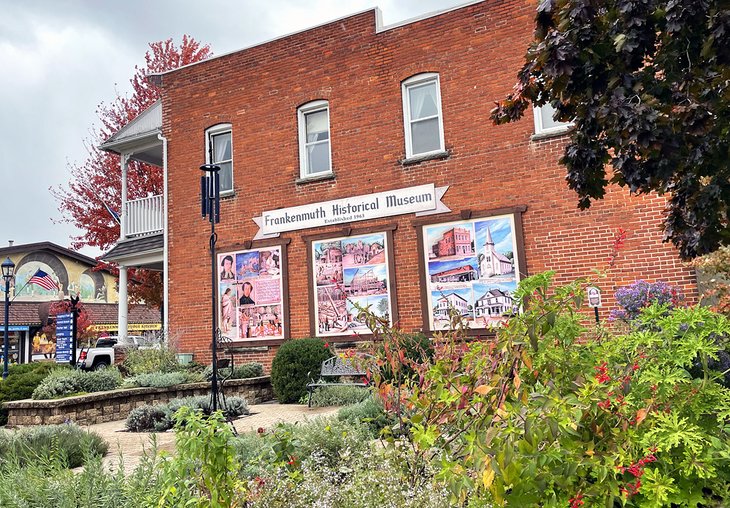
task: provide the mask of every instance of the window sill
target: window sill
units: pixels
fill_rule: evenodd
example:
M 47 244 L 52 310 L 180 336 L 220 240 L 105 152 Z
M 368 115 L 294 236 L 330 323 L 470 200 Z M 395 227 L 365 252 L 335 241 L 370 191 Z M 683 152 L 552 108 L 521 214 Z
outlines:
M 229 199 L 235 197 L 236 193 L 232 190 L 233 191 L 229 191 L 221 192 L 220 195 L 220 199 Z
M 558 137 L 565 135 L 574 130 L 574 125 L 570 125 L 564 126 L 546 131 L 541 132 L 533 134 L 530 138 L 531 141 L 536 141 Z
M 403 159 L 399 161 L 402 166 L 408 166 L 418 164 L 426 161 L 446 159 L 450 157 L 450 151 L 446 150 L 443 151 L 435 152 L 422 155 L 413 156 L 408 158 Z
M 295 182 L 297 185 L 330 180 L 335 180 L 335 174 L 333 172 L 324 174 L 306 177 L 302 177 L 298 178 Z

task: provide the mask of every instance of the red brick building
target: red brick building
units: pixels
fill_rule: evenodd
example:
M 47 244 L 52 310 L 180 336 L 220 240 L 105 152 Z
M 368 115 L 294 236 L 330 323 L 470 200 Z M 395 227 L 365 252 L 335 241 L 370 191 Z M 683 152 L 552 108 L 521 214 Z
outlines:
M 447 292 L 465 300 L 464 313 L 473 317 L 476 300 L 488 291 L 513 291 L 520 277 L 552 269 L 561 283 L 607 267 L 618 228 L 628 231 L 627 239 L 607 277 L 600 282 L 606 300 L 601 315 L 607 315 L 615 288 L 641 278 L 679 284 L 692 299 L 696 293 L 694 274 L 679 262 L 676 252 L 662 241 L 660 226 L 663 198 L 630 196 L 625 189 L 612 189 L 588 211 L 578 211 L 576 196 L 565 186 L 565 169 L 558 164 L 569 127 L 554 123 L 548 110 L 539 111 L 512 125 L 494 126 L 489 119 L 493 103 L 511 91 L 530 39 L 536 2 L 521 0 L 486 0 L 383 28 L 377 9 L 368 11 L 151 78 L 162 86 L 162 133 L 167 143 L 169 325 L 183 352 L 195 352 L 199 362 L 209 358 L 210 290 L 209 224 L 200 216 L 198 166 L 209 161 L 222 166 L 221 222 L 217 225 L 219 254 L 234 258 L 235 279 L 220 280 L 221 308 L 226 308 L 233 340 L 247 357 L 269 362 L 284 337 L 320 336 L 349 341 L 362 324 L 350 320 L 352 304 L 340 289 L 357 266 L 320 257 L 323 249 L 364 241 L 383 245 L 387 255 L 372 266 L 390 281 L 381 293 L 360 301 L 410 331 L 436 329 L 438 300 Z M 479 273 L 486 230 L 497 253 L 514 264 L 511 274 L 480 274 L 478 280 L 437 287 L 429 275 L 469 265 Z M 453 228 L 466 230 L 477 248 L 466 255 L 440 256 L 432 243 Z M 328 274 L 317 283 L 317 271 Z

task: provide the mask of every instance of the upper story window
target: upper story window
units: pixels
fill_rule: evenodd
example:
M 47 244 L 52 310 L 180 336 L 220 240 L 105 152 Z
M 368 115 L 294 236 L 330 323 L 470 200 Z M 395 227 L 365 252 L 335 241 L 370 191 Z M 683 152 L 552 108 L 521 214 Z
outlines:
M 300 168 L 300 178 L 307 178 L 332 173 L 331 158 L 329 112 L 328 101 L 319 100 L 305 104 L 298 109 Z
M 406 158 L 445 151 L 439 77 L 435 72 L 414 76 L 404 81 L 402 85 L 406 149 Z
M 218 165 L 221 169 L 219 173 L 220 189 L 221 194 L 229 193 L 233 193 L 232 149 L 232 129 L 231 124 L 219 124 L 206 130 L 206 147 L 207 159 L 209 163 Z
M 570 122 L 562 122 L 554 120 L 555 109 L 547 102 L 544 106 L 535 106 L 534 109 L 535 134 L 559 134 L 567 131 L 570 126 L 574 124 Z

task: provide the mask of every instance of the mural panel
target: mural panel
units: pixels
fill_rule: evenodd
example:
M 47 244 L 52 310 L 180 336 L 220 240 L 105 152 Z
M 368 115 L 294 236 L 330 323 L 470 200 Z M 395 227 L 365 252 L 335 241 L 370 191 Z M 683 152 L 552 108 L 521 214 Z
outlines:
M 450 312 L 458 312 L 470 328 L 484 329 L 504 324 L 518 310 L 512 296 L 519 281 L 522 260 L 518 257 L 514 216 L 511 214 L 428 226 L 423 226 L 423 243 L 427 303 L 430 330 L 448 329 Z
M 223 253 L 218 255 L 218 265 L 220 270 L 218 279 L 219 297 L 219 325 L 223 336 L 235 341 L 283 339 L 285 335 L 285 328 L 283 312 L 284 306 L 284 295 L 281 265 L 282 257 L 282 250 L 280 246 Z
M 316 335 L 322 337 L 372 333 L 360 315 L 357 307 L 368 308 L 374 313 L 387 319 L 392 325 L 393 305 L 390 281 L 391 268 L 387 254 L 388 248 L 388 235 L 384 232 L 313 241 L 311 245 L 313 265 L 312 270 L 314 287 Z

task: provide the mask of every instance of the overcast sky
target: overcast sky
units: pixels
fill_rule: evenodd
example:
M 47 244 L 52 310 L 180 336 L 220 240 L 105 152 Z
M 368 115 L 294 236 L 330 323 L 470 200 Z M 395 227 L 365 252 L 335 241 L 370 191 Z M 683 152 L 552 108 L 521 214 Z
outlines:
M 95 114 L 98 103 L 112 101 L 118 93 L 127 94 L 135 64 L 142 65 L 148 43 L 173 37 L 178 42 L 185 33 L 210 46 L 214 54 L 219 55 L 377 6 L 382 10 L 384 24 L 388 25 L 430 12 L 462 4 L 465 0 L 261 0 L 257 1 L 191 0 L 0 0 L 0 189 L 0 247 L 13 239 L 17 244 L 49 241 L 68 247 L 72 237 L 81 233 L 69 224 L 52 222 L 61 218 L 57 203 L 48 190 L 67 181 L 70 163 L 82 163 L 86 156 L 85 142 L 97 121 Z M 100 252 L 86 248 L 83 253 L 95 256 Z

